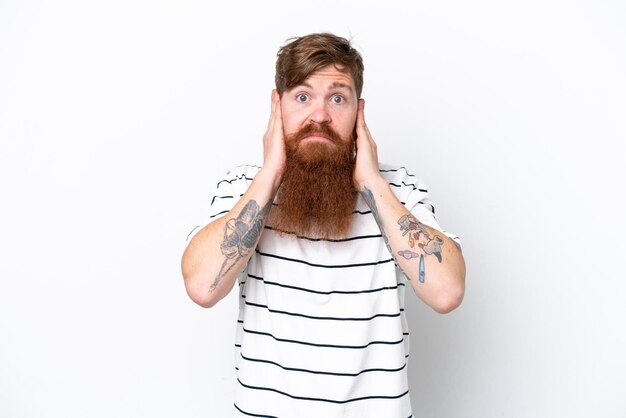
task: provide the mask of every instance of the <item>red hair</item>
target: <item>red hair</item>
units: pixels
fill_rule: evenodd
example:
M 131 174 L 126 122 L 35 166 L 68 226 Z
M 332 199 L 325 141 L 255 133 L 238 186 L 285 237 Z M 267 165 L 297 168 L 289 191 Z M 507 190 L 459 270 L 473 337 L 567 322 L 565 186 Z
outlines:
M 282 96 L 283 92 L 301 84 L 313 73 L 333 64 L 338 70 L 351 75 L 355 85 L 357 97 L 360 98 L 363 85 L 363 75 L 364 67 L 362 58 L 359 52 L 355 50 L 347 39 L 328 33 L 318 33 L 289 39 L 287 43 L 279 49 L 277 56 L 275 82 L 278 93 Z

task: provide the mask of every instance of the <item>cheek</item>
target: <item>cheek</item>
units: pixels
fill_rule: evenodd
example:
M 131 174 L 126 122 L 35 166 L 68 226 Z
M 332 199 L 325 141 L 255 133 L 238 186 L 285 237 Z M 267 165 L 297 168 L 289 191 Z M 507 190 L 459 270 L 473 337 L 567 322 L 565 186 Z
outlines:
M 283 129 L 285 133 L 290 133 L 297 129 L 297 124 L 295 121 L 294 115 L 291 113 L 287 111 L 283 110 L 282 113 L 282 117 Z
M 344 118 L 342 122 L 342 128 L 343 132 L 351 135 L 356 128 L 356 119 L 357 115 L 356 110 L 353 112 L 348 113 L 350 114 L 344 115 Z
M 353 125 L 356 123 L 357 113 L 358 113 L 358 109 L 355 105 L 355 107 L 351 107 L 345 111 L 343 116 L 344 118 L 348 124 Z
M 303 123 L 306 119 L 300 110 L 299 112 L 295 109 L 288 107 L 290 106 L 281 105 L 281 109 L 282 115 L 283 126 L 285 133 L 292 133 L 300 129 Z

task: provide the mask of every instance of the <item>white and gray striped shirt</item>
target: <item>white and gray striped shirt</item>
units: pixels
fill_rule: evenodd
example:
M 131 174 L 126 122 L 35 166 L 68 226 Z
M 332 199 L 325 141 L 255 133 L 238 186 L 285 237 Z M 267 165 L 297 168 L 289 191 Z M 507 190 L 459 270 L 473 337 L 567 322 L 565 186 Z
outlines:
M 404 310 L 405 288 L 409 283 L 397 267 L 383 240 L 379 229 L 365 201 L 359 196 L 348 238 L 336 240 L 317 240 L 291 235 L 279 235 L 267 224 L 247 267 L 239 277 L 239 316 L 237 322 L 235 349 L 236 386 L 235 415 L 241 417 L 318 418 L 406 418 L 412 416 L 407 377 L 407 364 L 409 353 L 409 333 Z M 420 222 L 440 230 L 425 186 L 403 167 L 392 167 L 381 163 L 380 170 L 398 198 Z M 206 224 L 228 212 L 246 191 L 258 171 L 258 166 L 243 165 L 233 170 L 217 183 Z M 448 236 L 458 242 L 458 236 L 444 232 Z M 199 230 L 198 225 L 188 237 Z

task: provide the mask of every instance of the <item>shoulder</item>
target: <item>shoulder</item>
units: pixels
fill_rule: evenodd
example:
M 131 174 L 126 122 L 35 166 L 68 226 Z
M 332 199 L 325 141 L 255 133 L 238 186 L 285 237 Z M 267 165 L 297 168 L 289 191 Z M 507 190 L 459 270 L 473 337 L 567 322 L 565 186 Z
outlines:
M 409 210 L 415 214 L 421 212 L 425 209 L 434 217 L 435 211 L 435 207 L 429 196 L 427 185 L 414 174 L 411 169 L 404 166 L 391 165 L 385 163 L 379 162 L 379 170 L 381 175 L 388 183 L 392 191 L 404 206 Z
M 404 166 L 400 166 L 379 162 L 379 171 L 381 175 L 389 184 L 393 190 L 403 193 L 418 191 L 423 193 L 427 193 L 426 185 L 408 168 Z
M 226 173 L 226 177 L 233 177 L 235 176 L 240 177 L 245 175 L 253 178 L 259 171 L 262 167 L 260 165 L 248 164 L 241 164 L 231 169 Z
M 254 178 L 259 171 L 261 167 L 257 165 L 249 164 L 243 164 L 235 167 L 231 169 L 224 175 L 219 180 L 216 185 L 216 189 L 219 189 L 223 187 L 229 187 L 241 185 L 247 186 Z

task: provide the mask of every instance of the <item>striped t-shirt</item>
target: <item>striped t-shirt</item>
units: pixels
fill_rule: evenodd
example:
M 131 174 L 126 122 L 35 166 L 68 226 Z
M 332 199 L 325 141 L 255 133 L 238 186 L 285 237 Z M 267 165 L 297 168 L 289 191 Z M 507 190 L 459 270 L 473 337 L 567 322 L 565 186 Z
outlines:
M 408 282 L 396 265 L 383 240 L 372 213 L 363 199 L 359 195 L 347 238 L 332 240 L 311 239 L 290 234 L 280 235 L 267 225 L 246 268 L 239 277 L 239 313 L 237 321 L 235 348 L 236 392 L 233 413 L 239 417 L 318 418 L 406 418 L 412 416 L 407 375 L 407 363 L 409 355 L 409 333 L 404 310 L 404 295 Z M 425 186 L 405 169 L 381 164 L 380 171 L 398 198 L 420 222 L 440 230 Z M 243 195 L 259 170 L 258 166 L 243 165 L 232 170 L 217 184 L 206 223 L 226 214 Z M 448 236 L 458 242 L 458 236 L 444 232 Z M 199 230 L 198 225 L 187 238 Z

